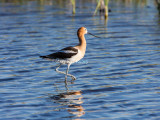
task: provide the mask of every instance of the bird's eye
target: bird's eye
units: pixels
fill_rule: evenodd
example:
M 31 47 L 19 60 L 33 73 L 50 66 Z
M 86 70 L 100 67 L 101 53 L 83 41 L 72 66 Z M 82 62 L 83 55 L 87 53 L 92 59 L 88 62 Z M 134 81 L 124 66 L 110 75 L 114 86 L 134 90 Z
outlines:
M 87 31 L 86 27 L 85 30 Z

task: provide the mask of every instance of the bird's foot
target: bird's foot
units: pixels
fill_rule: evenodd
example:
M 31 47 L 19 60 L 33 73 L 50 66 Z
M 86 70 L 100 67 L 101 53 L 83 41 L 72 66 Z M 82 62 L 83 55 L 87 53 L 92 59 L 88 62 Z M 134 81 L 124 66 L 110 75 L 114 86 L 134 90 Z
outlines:
M 72 78 L 72 80 L 76 80 L 76 77 L 75 76 L 71 76 Z
M 67 76 L 69 76 L 73 79 L 71 80 L 76 80 L 76 77 L 70 74 L 69 74 L 65 76 L 65 80 L 67 80 Z

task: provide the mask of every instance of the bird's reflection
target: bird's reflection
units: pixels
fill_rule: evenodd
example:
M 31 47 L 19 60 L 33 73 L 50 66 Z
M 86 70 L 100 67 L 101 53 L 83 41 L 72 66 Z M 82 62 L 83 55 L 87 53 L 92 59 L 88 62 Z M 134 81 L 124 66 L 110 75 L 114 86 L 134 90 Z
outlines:
M 69 91 L 68 87 L 67 86 L 67 82 L 65 85 L 67 88 L 67 91 L 63 93 L 58 93 L 60 94 L 50 96 L 51 100 L 55 102 L 56 103 L 61 104 L 59 105 L 63 106 L 63 109 L 66 109 L 68 112 L 77 117 L 80 117 L 85 114 L 84 109 L 82 106 L 83 102 L 82 98 L 83 100 L 82 92 L 80 91 Z

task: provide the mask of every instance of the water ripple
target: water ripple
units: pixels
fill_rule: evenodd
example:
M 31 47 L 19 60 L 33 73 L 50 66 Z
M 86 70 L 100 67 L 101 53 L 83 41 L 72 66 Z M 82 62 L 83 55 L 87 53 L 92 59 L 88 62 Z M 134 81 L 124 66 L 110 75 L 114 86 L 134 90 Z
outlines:
M 35 119 L 39 120 L 50 119 L 98 119 L 121 120 L 133 120 L 137 119 L 148 120 L 159 120 L 160 88 L 159 83 L 160 69 L 160 48 L 159 35 L 160 31 L 159 22 L 159 17 L 153 3 L 149 3 L 152 7 L 150 8 L 139 5 L 135 6 L 131 1 L 129 7 L 121 1 L 117 5 L 114 1 L 110 1 L 110 5 L 113 10 L 109 15 L 107 24 L 98 16 L 92 16 L 91 10 L 96 10 L 91 5 L 89 1 L 84 1 L 85 5 L 77 1 L 80 7 L 76 7 L 76 13 L 73 17 L 68 9 L 71 6 L 66 2 L 61 6 L 59 1 L 52 2 L 44 1 L 45 6 L 41 5 L 36 1 L 28 1 L 24 4 L 14 4 L 10 1 L 3 3 L 0 8 L 0 20 L 1 24 L 0 33 L 1 40 L 0 51 L 0 97 L 0 108 L 1 115 L 0 119 L 13 119 L 17 120 L 26 119 Z M 87 44 L 87 49 L 85 57 L 79 62 L 71 65 L 69 73 L 75 75 L 77 79 L 74 82 L 69 76 L 66 84 L 64 81 L 64 75 L 55 72 L 56 64 L 39 58 L 40 55 L 46 55 L 64 47 L 77 44 L 76 29 L 85 25 L 90 32 L 102 38 L 95 38 L 86 34 Z M 64 72 L 68 66 L 64 65 L 60 69 Z M 92 5 L 95 6 L 95 1 Z

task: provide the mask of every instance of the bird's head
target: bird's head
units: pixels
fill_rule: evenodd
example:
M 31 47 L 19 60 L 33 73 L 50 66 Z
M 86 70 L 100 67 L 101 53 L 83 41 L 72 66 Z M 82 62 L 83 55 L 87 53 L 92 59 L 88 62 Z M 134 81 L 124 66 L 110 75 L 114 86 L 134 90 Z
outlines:
M 86 34 L 89 34 L 95 37 L 101 38 L 92 34 L 87 31 L 87 28 L 83 27 L 82 27 L 78 29 L 77 34 L 78 36 Z

